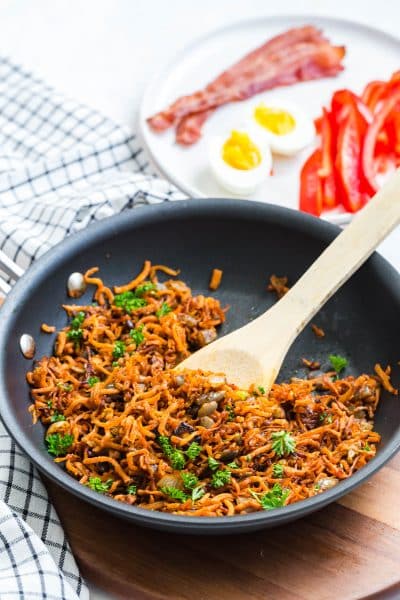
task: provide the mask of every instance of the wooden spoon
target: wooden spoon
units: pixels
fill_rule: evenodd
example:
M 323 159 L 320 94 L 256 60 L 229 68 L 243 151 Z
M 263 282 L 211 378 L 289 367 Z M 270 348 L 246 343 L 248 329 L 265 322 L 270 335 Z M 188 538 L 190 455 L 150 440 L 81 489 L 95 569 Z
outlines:
M 340 233 L 283 298 L 267 311 L 248 324 L 204 347 L 179 364 L 178 369 L 201 369 L 226 374 L 228 381 L 246 390 L 251 384 L 261 385 L 268 391 L 275 380 L 289 348 L 297 336 L 325 303 L 369 257 L 379 244 L 400 222 L 400 168 L 394 174 L 388 182 L 354 218 L 350 225 Z

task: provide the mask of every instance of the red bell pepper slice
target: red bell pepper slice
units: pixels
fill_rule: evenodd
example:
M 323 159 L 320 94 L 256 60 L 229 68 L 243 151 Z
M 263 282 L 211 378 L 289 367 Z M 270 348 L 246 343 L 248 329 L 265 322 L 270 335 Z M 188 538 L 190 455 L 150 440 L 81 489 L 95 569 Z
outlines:
M 337 176 L 338 182 L 341 192 L 341 200 L 345 209 L 350 212 L 356 212 L 362 207 L 369 197 L 368 190 L 363 177 L 361 169 L 361 164 L 363 137 L 367 127 L 367 124 L 354 99 L 349 97 L 349 101 L 346 107 L 346 113 L 342 120 L 339 130 L 337 144 L 337 153 L 335 165 L 337 170 Z
M 362 167 L 363 173 L 367 181 L 373 192 L 376 192 L 379 188 L 376 178 L 376 173 L 374 157 L 376 147 L 379 135 L 385 123 L 392 112 L 400 101 L 400 89 L 397 89 L 392 95 L 383 101 L 381 107 L 375 115 L 373 121 L 369 125 L 367 129 L 364 141 L 362 156 Z
M 323 207 L 322 204 L 322 190 L 321 179 L 319 175 L 319 171 L 321 167 L 321 149 L 316 149 L 305 162 L 302 168 L 300 178 L 300 209 L 305 212 L 309 213 L 316 216 L 320 216 Z
M 321 137 L 322 155 L 321 168 L 319 171 L 319 175 L 322 180 L 322 194 L 323 206 L 328 209 L 334 208 L 338 203 L 335 178 L 334 159 L 336 149 L 335 148 L 335 143 L 332 120 L 330 115 L 324 107 L 321 123 Z

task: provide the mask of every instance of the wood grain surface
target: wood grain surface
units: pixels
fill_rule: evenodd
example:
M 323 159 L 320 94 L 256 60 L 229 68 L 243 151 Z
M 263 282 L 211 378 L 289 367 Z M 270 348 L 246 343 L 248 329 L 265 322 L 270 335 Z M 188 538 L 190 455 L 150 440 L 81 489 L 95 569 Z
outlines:
M 85 577 L 117 598 L 139 600 L 173 599 L 180 600 L 321 600 L 391 599 L 400 598 L 400 454 L 368 482 L 336 503 L 306 518 L 278 528 L 234 536 L 208 537 L 188 536 L 157 532 L 127 523 L 84 503 L 51 483 L 45 482 L 69 537 L 73 550 Z

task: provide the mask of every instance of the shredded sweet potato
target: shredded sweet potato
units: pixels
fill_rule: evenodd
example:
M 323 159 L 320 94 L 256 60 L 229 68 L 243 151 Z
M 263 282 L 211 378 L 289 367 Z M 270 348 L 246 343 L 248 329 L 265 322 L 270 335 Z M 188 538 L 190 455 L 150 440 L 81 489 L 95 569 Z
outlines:
M 211 275 L 209 286 L 210 289 L 214 291 L 218 289 L 221 283 L 223 272 L 223 271 L 217 268 L 214 268 Z
M 325 337 L 325 331 L 321 328 L 319 327 L 315 324 L 311 324 L 311 327 L 314 333 L 318 338 L 322 338 Z
M 279 299 L 289 291 L 288 282 L 288 277 L 279 277 L 273 274 L 270 278 L 270 282 L 267 287 L 268 291 L 274 292 Z
M 375 456 L 380 437 L 373 429 L 373 417 L 380 398 L 380 384 L 377 377 L 366 375 L 337 379 L 330 373 L 274 385 L 268 396 L 260 386 L 243 391 L 226 381 L 225 375 L 195 371 L 174 372 L 173 367 L 193 351 L 217 337 L 216 329 L 226 318 L 218 299 L 194 295 L 184 282 L 176 279 L 159 280 L 160 273 L 170 276 L 177 271 L 146 262 L 143 271 L 129 283 L 112 290 L 90 269 L 85 276 L 86 283 L 94 286 L 94 303 L 64 305 L 69 324 L 57 334 L 54 355 L 41 358 L 27 375 L 33 402 L 30 409 L 34 421 L 40 420 L 46 428 L 46 443 L 55 460 L 81 483 L 121 501 L 148 509 L 187 515 L 206 516 L 238 515 L 293 503 L 318 494 L 353 474 Z M 390 391 L 389 374 L 377 365 L 376 372 L 384 387 Z M 314 367 L 317 363 L 304 359 L 305 364 Z

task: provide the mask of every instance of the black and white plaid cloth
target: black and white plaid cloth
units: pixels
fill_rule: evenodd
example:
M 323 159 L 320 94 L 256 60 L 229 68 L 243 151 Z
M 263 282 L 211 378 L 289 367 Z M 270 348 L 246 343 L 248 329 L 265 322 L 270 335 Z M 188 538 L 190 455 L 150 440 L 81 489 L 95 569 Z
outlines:
M 24 269 L 36 258 L 67 235 L 88 226 L 91 222 L 139 205 L 182 198 L 181 194 L 166 182 L 151 175 L 144 153 L 135 135 L 89 108 L 66 98 L 25 70 L 6 59 L 0 59 L 0 248 Z M 70 600 L 87 599 L 89 595 L 54 509 L 48 500 L 46 491 L 37 473 L 24 455 L 9 437 L 0 420 L 0 600 L 27 599 Z

